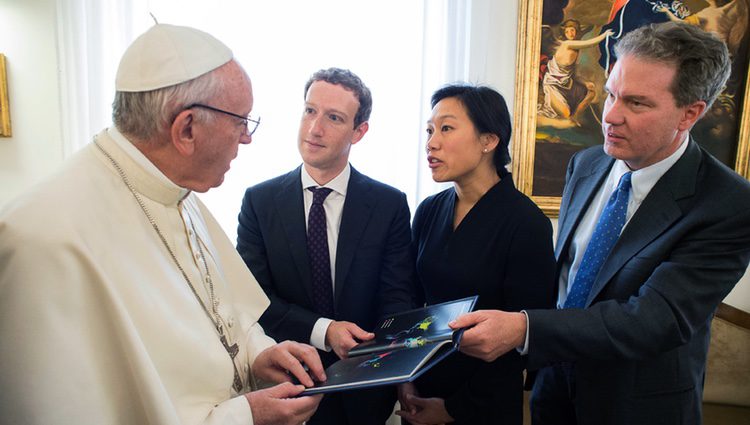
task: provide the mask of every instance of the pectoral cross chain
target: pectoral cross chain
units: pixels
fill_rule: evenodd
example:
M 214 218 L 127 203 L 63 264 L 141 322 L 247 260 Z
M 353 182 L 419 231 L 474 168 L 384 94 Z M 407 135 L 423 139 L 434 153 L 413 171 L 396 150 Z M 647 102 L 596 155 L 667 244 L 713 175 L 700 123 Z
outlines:
M 237 343 L 235 343 L 230 346 L 225 335 L 220 330 L 220 340 L 225 349 L 231 357 L 234 373 L 233 387 L 237 393 L 241 393 L 243 386 L 242 382 L 237 369 L 236 365 L 234 361 L 239 352 L 239 348 Z
M 221 335 L 220 340 L 223 345 L 225 349 L 229 354 L 233 361 L 239 352 L 238 344 L 236 343 L 235 343 L 230 346 L 225 335 Z

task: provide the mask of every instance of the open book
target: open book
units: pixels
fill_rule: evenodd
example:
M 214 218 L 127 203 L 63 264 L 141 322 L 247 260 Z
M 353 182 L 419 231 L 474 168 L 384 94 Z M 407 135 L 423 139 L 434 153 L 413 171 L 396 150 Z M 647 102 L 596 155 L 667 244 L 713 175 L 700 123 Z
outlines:
M 349 357 L 338 361 L 326 369 L 327 380 L 303 391 L 300 395 L 307 395 L 354 389 L 412 381 L 445 357 L 457 350 L 462 330 L 453 331 L 447 324 L 460 315 L 472 311 L 478 297 L 474 296 L 467 298 L 429 306 L 381 318 L 374 332 L 376 337 L 352 348 L 349 352 Z

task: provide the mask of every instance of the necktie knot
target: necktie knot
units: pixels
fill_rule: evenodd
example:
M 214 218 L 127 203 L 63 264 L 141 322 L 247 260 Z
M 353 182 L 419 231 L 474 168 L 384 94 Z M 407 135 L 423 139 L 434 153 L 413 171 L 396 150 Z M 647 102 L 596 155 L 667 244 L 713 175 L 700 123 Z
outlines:
M 323 187 L 319 188 L 311 187 L 307 189 L 313 193 L 313 205 L 322 205 L 327 196 L 332 192 L 332 189 Z
M 617 190 L 620 191 L 628 191 L 631 187 L 632 172 L 631 172 L 624 173 L 619 182 Z
M 629 197 L 629 193 L 631 185 L 632 172 L 627 172 L 621 176 L 617 187 L 609 199 L 607 206 L 604 211 L 601 219 L 603 219 L 607 216 L 614 214 L 618 216 L 618 220 L 622 220 L 622 224 L 619 224 L 620 229 L 624 223 L 625 215 L 618 212 L 621 210 L 626 210 Z M 612 209 L 616 204 L 618 209 Z M 605 219 L 610 220 L 611 219 L 607 218 Z

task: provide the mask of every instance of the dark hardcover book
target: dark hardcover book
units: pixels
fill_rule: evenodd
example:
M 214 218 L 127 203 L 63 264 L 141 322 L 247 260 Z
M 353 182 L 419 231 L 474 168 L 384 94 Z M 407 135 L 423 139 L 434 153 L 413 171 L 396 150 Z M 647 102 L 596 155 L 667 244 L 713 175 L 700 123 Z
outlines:
M 472 311 L 478 297 L 475 296 L 459 300 L 438 304 L 383 317 L 374 331 L 375 337 L 352 348 L 349 352 L 349 357 L 338 361 L 326 369 L 327 380 L 303 391 L 301 395 L 308 395 L 407 382 L 412 381 L 434 365 L 458 349 L 462 330 L 452 330 L 447 324 L 462 314 Z

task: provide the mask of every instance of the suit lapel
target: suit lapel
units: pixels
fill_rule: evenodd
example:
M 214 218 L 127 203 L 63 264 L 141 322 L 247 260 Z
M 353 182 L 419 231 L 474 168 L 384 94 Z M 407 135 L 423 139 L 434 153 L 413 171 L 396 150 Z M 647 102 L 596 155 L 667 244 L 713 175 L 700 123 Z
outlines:
M 623 231 L 597 276 L 587 301 L 587 307 L 591 303 L 623 265 L 654 240 L 683 215 L 682 209 L 678 203 L 679 200 L 694 195 L 695 190 L 697 170 L 701 160 L 701 153 L 696 143 L 690 140 L 690 144 L 682 158 L 677 161 L 674 166 L 663 175 L 646 197 Z
M 357 247 L 372 213 L 375 202 L 369 194 L 371 187 L 365 180 L 364 176 L 352 167 L 350 179 L 348 184 L 346 197 L 343 209 L 336 255 L 335 274 L 335 288 L 334 303 L 338 305 Z
M 275 195 L 274 200 L 290 249 L 294 264 L 298 271 L 304 288 L 312 303 L 312 291 L 310 266 L 307 251 L 305 216 L 300 173 L 300 167 L 286 175 L 283 181 L 281 190 Z
M 596 159 L 590 166 L 589 172 L 584 172 L 569 183 L 571 189 L 565 188 L 570 198 L 570 205 L 566 208 L 563 220 L 559 225 L 559 234 L 556 246 L 556 257 L 558 261 L 558 267 L 561 262 L 565 260 L 570 243 L 577 227 L 591 202 L 614 162 L 614 160 L 602 153 L 602 157 Z

